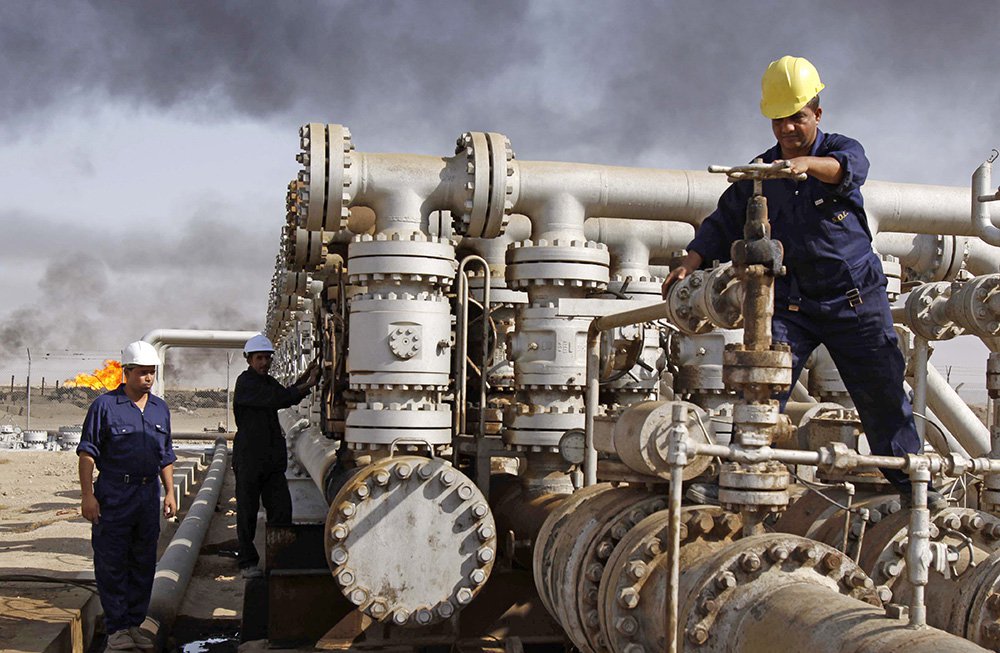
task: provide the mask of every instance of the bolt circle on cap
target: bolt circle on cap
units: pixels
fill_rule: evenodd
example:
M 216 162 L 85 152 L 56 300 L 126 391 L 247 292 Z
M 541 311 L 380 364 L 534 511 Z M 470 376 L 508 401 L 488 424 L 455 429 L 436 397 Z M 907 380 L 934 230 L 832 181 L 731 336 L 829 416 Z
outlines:
M 359 469 L 344 485 L 330 503 L 325 533 L 329 564 L 346 598 L 374 620 L 389 620 L 396 625 L 423 626 L 449 619 L 461 608 L 471 603 L 489 578 L 496 556 L 496 527 L 484 496 L 467 477 L 444 460 L 411 455 L 399 455 L 379 460 Z M 404 539 L 412 544 L 406 547 L 385 547 L 385 538 Z M 433 551 L 417 543 L 435 542 Z M 350 559 L 350 573 L 345 569 Z

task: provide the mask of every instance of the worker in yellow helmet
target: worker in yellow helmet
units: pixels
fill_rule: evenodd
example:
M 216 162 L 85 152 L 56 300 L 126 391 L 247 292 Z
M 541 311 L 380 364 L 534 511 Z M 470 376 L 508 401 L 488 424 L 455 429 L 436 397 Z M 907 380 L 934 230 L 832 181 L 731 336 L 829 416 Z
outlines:
M 852 138 L 818 129 L 823 116 L 818 93 L 825 88 L 814 65 L 803 57 L 784 56 L 769 65 L 761 80 L 760 110 L 769 121 L 777 144 L 758 156 L 766 163 L 786 161 L 794 173 L 806 173 L 806 180 L 776 179 L 763 182 L 773 237 L 782 243 L 787 274 L 776 278 L 772 331 L 775 342 L 789 343 L 793 356 L 793 387 L 810 353 L 821 344 L 827 347 L 854 402 L 873 453 L 899 456 L 920 451 L 911 405 L 903 386 L 904 360 L 897 343 L 880 260 L 873 250 L 861 191 L 870 167 L 862 145 Z M 729 261 L 731 244 L 742 237 L 748 198 L 753 194 L 751 181 L 733 183 L 721 196 L 716 210 L 701 224 L 680 265 L 672 270 L 663 284 L 664 297 L 670 285 L 706 263 Z M 906 504 L 910 496 L 909 478 L 899 470 L 883 470 L 883 474 L 898 490 Z M 929 500 L 935 509 L 948 506 L 939 493 L 931 492 Z M 788 395 L 779 397 L 783 408 Z

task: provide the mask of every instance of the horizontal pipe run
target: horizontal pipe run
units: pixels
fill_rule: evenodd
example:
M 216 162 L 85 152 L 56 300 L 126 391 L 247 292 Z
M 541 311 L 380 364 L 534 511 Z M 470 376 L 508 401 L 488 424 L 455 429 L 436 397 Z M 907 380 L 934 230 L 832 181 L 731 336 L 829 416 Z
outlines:
M 162 649 L 170 632 L 189 583 L 203 542 L 217 506 L 225 474 L 228 450 L 226 441 L 220 438 L 216 442 L 213 459 L 194 501 L 157 564 L 147 616 L 141 627 L 152 634 L 157 644 L 157 649 Z

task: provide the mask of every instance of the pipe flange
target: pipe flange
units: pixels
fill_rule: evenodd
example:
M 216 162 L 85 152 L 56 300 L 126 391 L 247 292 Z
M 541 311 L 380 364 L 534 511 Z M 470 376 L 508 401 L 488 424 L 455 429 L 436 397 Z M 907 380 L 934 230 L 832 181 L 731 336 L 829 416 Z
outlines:
M 925 284 L 911 291 L 906 299 L 904 306 L 907 316 L 907 325 L 918 336 L 930 341 L 950 339 L 963 333 L 963 328 L 952 321 L 945 313 L 945 309 L 952 292 L 952 285 L 948 282 L 937 282 Z
M 344 126 L 336 124 L 310 123 L 299 128 L 301 151 L 295 158 L 304 168 L 298 173 L 298 206 L 296 210 L 300 226 L 310 231 L 337 231 L 347 228 L 349 213 L 352 157 L 351 153 L 354 149 L 349 130 Z
M 542 552 L 552 550 L 561 527 L 584 502 L 610 491 L 615 487 L 608 483 L 598 483 L 581 489 L 569 495 L 563 500 L 559 504 L 544 521 L 535 539 L 532 561 L 532 574 L 539 597 L 549 614 L 555 615 L 555 610 L 549 591 L 551 584 L 548 580 L 552 571 L 553 561 L 547 558 Z
M 608 292 L 625 295 L 629 299 L 635 299 L 642 300 L 648 298 L 653 298 L 658 302 L 661 297 L 663 278 L 652 276 L 641 276 L 633 278 L 616 274 L 611 276 L 607 288 Z
M 583 639 L 575 643 L 583 651 L 588 646 L 595 652 L 609 651 L 609 643 L 600 625 L 599 601 L 600 583 L 607 563 L 617 546 L 632 528 L 651 515 L 667 508 L 666 497 L 645 495 L 636 502 L 625 500 L 623 495 L 622 505 L 598 517 L 601 521 L 600 527 L 588 543 L 584 542 L 587 547 L 579 568 L 583 572 L 578 575 L 576 591 L 576 609 L 580 620 Z M 637 580 L 645 571 L 641 562 L 630 566 L 628 573 Z
M 751 385 L 772 387 L 775 392 L 787 388 L 791 385 L 792 359 L 789 347 L 783 343 L 776 343 L 767 351 L 745 350 L 743 343 L 730 343 L 725 345 L 723 359 L 724 369 L 723 376 L 727 388 L 738 390 Z
M 456 155 L 465 155 L 467 176 L 465 184 L 465 198 L 462 211 L 453 213 L 456 217 L 453 223 L 453 231 L 463 236 L 478 238 L 492 238 L 503 234 L 509 221 L 514 202 L 514 180 L 515 170 L 513 163 L 515 156 L 508 138 L 502 134 L 491 132 L 465 132 L 456 141 Z
M 513 289 L 522 290 L 534 285 L 540 285 L 588 288 L 604 288 L 608 285 L 610 256 L 605 244 L 593 241 L 570 239 L 557 239 L 550 241 L 541 238 L 537 242 L 529 240 L 511 242 L 505 254 L 507 284 Z
M 635 504 L 650 496 L 647 491 L 633 487 L 619 487 L 590 498 L 578 506 L 568 518 L 555 525 L 545 549 L 533 555 L 540 556 L 543 575 L 541 580 L 547 584 L 547 594 L 552 606 L 552 613 L 581 651 L 588 651 L 587 641 L 582 632 L 584 616 L 578 610 L 578 582 L 586 574 L 592 575 L 595 585 L 604 569 L 585 568 L 581 566 L 591 541 L 602 529 L 608 519 L 623 511 L 630 512 Z M 627 532 L 629 524 L 625 523 L 621 536 Z M 660 496 L 660 508 L 665 507 L 666 503 Z M 636 515 L 636 524 L 646 515 Z M 594 598 L 596 609 L 596 591 Z
M 752 608 L 762 594 L 772 592 L 779 584 L 801 582 L 824 586 L 832 590 L 878 607 L 883 606 L 874 583 L 854 562 L 832 547 L 798 536 L 786 534 L 765 534 L 746 538 L 720 548 L 697 560 L 682 577 L 680 614 L 687 643 L 696 647 L 708 644 L 714 650 L 722 650 L 718 643 L 726 641 L 729 635 L 715 628 L 716 622 L 726 613 L 739 613 Z M 655 624 L 660 630 L 647 639 L 647 645 L 656 641 L 655 636 L 663 637 L 663 625 L 661 620 Z
M 965 328 L 968 333 L 984 338 L 996 337 L 1000 330 L 1000 275 L 993 274 L 975 278 L 963 283 L 955 282 L 951 299 L 948 303 L 948 315 L 959 325 Z
M 326 524 L 325 541 L 328 564 L 345 597 L 371 618 L 401 626 L 424 626 L 444 621 L 469 604 L 488 579 L 496 556 L 496 526 L 485 498 L 470 479 L 445 461 L 414 456 L 399 456 L 380 460 L 361 469 L 339 491 L 331 504 Z M 407 541 L 406 547 L 386 546 L 386 542 Z
M 734 510 L 755 510 L 761 512 L 780 512 L 789 504 L 788 488 L 791 481 L 787 468 L 777 460 L 753 464 L 733 463 L 725 463 L 720 467 L 719 486 L 719 500 L 723 507 Z
M 669 514 L 665 511 L 658 511 L 645 518 L 627 532 L 614 548 L 604 567 L 599 583 L 598 596 L 598 615 L 600 630 L 606 645 L 594 651 L 623 651 L 634 645 L 658 651 L 657 636 L 663 637 L 663 593 L 669 566 L 667 559 Z M 715 506 L 684 506 L 681 513 L 680 538 L 682 549 L 682 559 L 740 536 L 742 529 L 742 517 Z

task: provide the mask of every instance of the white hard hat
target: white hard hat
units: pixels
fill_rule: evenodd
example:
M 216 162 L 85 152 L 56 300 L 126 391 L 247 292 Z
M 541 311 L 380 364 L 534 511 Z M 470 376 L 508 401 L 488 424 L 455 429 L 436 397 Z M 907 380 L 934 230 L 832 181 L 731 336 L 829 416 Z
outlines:
M 129 344 L 123 349 L 122 366 L 128 366 L 132 365 L 139 366 L 160 366 L 161 362 L 155 348 L 150 343 L 143 341 L 137 341 Z
M 244 354 L 250 354 L 256 352 L 274 352 L 274 347 L 271 341 L 266 336 L 259 334 L 250 338 L 246 343 L 243 349 Z

